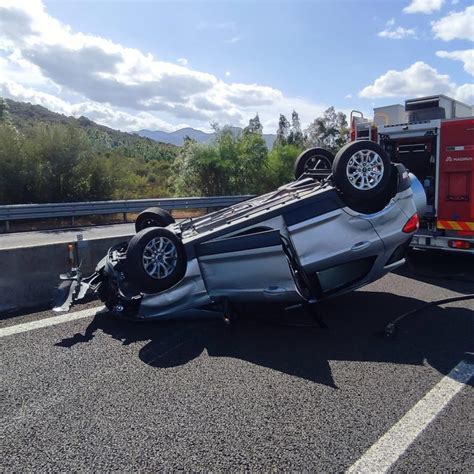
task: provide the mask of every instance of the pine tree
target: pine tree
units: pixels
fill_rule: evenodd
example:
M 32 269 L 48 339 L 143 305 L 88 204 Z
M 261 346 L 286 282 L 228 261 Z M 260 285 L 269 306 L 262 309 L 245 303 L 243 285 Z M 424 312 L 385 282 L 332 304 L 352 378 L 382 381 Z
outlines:
M 304 144 L 304 139 L 298 114 L 294 109 L 292 115 L 292 123 L 290 131 L 288 137 L 288 143 L 302 148 Z
M 286 118 L 283 114 L 280 114 L 279 123 L 276 137 L 275 144 L 280 145 L 286 145 L 288 142 L 288 138 L 289 134 L 290 124 Z
M 244 128 L 243 133 L 246 134 L 251 133 L 255 133 L 261 135 L 262 135 L 263 129 L 263 128 L 260 121 L 258 112 L 254 118 L 249 120 L 249 122 L 248 126 Z

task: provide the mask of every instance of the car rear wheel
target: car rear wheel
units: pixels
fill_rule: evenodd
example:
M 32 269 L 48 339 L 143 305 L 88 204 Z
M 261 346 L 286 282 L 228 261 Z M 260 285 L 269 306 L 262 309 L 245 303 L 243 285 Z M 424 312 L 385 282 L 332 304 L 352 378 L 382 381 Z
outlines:
M 299 155 L 295 162 L 295 178 L 297 179 L 301 176 L 306 172 L 310 170 L 330 170 L 334 159 L 334 155 L 330 152 L 322 148 L 312 148 L 305 151 Z
M 332 166 L 333 177 L 336 187 L 346 196 L 353 199 L 360 199 L 362 200 L 376 196 L 384 192 L 390 182 L 391 170 L 391 163 L 388 155 L 381 146 L 371 141 L 358 141 L 347 144 L 337 153 Z
M 180 281 L 184 276 L 187 265 L 187 259 L 183 243 L 174 233 L 167 229 L 158 227 L 143 229 L 131 239 L 126 254 L 125 273 L 144 293 L 155 293 L 166 290 Z
M 165 210 L 158 207 L 151 207 L 141 212 L 138 216 L 135 222 L 135 229 L 137 233 L 146 228 L 153 227 L 166 227 L 171 224 L 175 222 L 175 220 L 168 211 Z

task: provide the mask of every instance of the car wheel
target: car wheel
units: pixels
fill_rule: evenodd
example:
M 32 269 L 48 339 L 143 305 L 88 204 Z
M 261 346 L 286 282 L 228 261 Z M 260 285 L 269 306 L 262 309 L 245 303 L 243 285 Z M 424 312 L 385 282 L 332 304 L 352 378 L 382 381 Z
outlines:
M 295 178 L 297 179 L 304 174 L 307 170 L 330 170 L 334 159 L 334 155 L 330 152 L 322 148 L 312 148 L 305 151 L 299 155 L 295 162 Z
M 97 294 L 99 298 L 104 304 L 109 311 L 113 311 L 115 305 L 119 303 L 119 300 L 116 293 L 115 289 L 111 287 L 111 286 L 108 280 L 103 280 L 100 284 L 97 290 Z
M 371 198 L 384 192 L 390 182 L 391 170 L 392 166 L 388 154 L 377 144 L 371 141 L 358 141 L 347 144 L 337 153 L 332 166 L 333 179 L 336 186 L 347 198 L 362 199 Z
M 158 207 L 153 207 L 145 210 L 140 213 L 137 218 L 135 222 L 135 229 L 137 233 L 146 228 L 153 227 L 166 227 L 171 224 L 175 222 L 175 220 L 168 211 L 165 210 Z
M 113 314 L 117 314 L 129 316 L 133 316 L 137 312 L 139 305 L 139 300 L 132 301 L 123 299 L 118 296 L 118 292 L 116 286 L 107 278 L 101 282 L 97 290 L 97 294 L 108 310 Z
M 170 230 L 158 227 L 143 229 L 131 239 L 126 254 L 125 273 L 144 293 L 155 293 L 166 290 L 180 281 L 185 274 L 187 263 L 186 253 L 182 241 Z

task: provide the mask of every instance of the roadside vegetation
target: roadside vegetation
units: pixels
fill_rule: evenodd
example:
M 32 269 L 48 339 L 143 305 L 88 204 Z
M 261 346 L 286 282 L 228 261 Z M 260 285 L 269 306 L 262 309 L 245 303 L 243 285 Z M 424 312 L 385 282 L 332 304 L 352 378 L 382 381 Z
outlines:
M 272 149 L 268 150 L 262 135 L 262 127 L 258 115 L 249 121 L 249 125 L 238 135 L 229 127 L 212 124 L 217 133 L 214 143 L 204 145 L 188 138 L 182 147 L 176 147 L 131 134 L 127 134 L 100 126 L 83 117 L 75 119 L 54 114 L 41 107 L 22 104 L 23 108 L 10 113 L 11 101 L 0 100 L 0 204 L 36 203 L 201 195 L 207 196 L 263 193 L 293 179 L 294 160 L 304 148 L 320 146 L 335 152 L 348 140 L 349 131 L 345 115 L 330 108 L 302 131 L 297 113 L 293 112 L 290 123 L 285 116 L 280 115 L 277 137 Z M 48 112 L 56 120 L 48 120 Z

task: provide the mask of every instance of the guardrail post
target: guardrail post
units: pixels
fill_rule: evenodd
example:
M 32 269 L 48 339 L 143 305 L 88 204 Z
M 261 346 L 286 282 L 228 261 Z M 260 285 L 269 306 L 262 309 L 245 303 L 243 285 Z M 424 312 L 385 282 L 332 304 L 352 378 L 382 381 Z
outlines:
M 6 232 L 9 232 L 10 230 L 10 221 L 8 220 L 5 221 L 5 226 Z
M 125 223 L 127 220 L 127 213 L 125 212 L 123 212 L 123 219 Z

